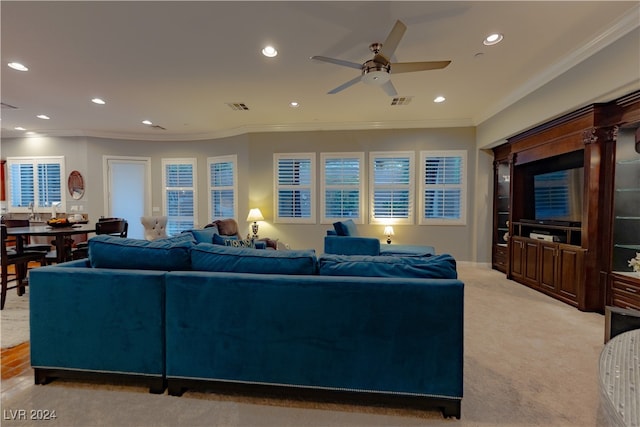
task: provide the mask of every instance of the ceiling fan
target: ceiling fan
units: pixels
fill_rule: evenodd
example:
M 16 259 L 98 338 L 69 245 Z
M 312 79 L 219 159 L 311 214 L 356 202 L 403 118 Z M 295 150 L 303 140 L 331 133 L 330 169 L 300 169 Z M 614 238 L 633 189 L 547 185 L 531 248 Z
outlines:
M 328 92 L 328 94 L 335 94 L 361 81 L 365 83 L 380 86 L 388 96 L 396 96 L 397 92 L 390 79 L 390 74 L 394 74 L 410 72 L 431 70 L 444 68 L 449 65 L 451 61 L 408 62 L 404 63 L 391 63 L 390 61 L 406 30 L 407 26 L 398 19 L 395 24 L 384 43 L 373 43 L 368 47 L 374 54 L 373 59 L 369 60 L 362 64 L 352 62 L 323 56 L 311 56 L 312 59 L 361 70 L 361 75 L 339 86 Z

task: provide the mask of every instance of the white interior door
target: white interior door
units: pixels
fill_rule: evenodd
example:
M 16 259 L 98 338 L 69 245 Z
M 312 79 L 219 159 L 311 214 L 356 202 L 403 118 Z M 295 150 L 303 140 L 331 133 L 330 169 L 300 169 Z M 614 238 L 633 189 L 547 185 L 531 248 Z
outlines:
M 106 198 L 105 204 L 107 217 L 118 217 L 125 218 L 128 222 L 128 237 L 142 239 L 145 234 L 139 218 L 150 212 L 150 181 L 150 159 L 146 158 L 105 157 L 105 169 L 107 175 L 105 181 L 107 188 L 105 192 Z

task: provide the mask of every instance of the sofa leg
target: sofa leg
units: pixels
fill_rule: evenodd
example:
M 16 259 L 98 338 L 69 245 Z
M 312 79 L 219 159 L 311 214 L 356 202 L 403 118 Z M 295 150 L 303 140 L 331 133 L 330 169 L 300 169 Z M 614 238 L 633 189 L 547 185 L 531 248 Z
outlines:
M 168 383 L 168 394 L 172 396 L 176 396 L 177 397 L 182 396 L 186 389 L 187 388 L 183 386 L 179 380 L 169 380 Z
M 454 417 L 457 419 L 461 419 L 461 401 L 451 401 L 453 402 L 448 402 L 441 406 L 442 413 L 445 418 Z
M 167 383 L 165 379 L 163 378 L 158 378 L 150 381 L 149 386 L 149 392 L 152 394 L 163 394 L 165 390 L 167 387 Z
M 34 383 L 37 385 L 43 385 L 47 384 L 52 381 L 53 377 L 52 379 L 48 374 L 47 370 L 42 369 L 38 368 L 34 368 Z

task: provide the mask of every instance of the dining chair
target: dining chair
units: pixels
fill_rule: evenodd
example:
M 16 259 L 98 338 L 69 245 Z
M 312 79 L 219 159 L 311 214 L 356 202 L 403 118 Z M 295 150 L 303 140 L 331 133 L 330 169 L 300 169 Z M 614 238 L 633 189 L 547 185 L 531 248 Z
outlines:
M 101 218 L 95 225 L 96 230 L 95 235 L 111 235 L 123 238 L 126 238 L 128 234 L 128 222 L 122 218 L 108 218 L 110 219 Z M 88 255 L 88 242 L 81 242 L 76 244 L 76 247 L 72 249 L 72 258 L 77 259 L 86 258 Z
M 167 216 L 144 216 L 140 218 L 142 224 L 144 228 L 144 238 L 149 241 L 151 241 L 168 237 L 166 229 L 168 220 Z
M 6 300 L 7 291 L 11 289 L 17 289 L 17 294 L 20 296 L 24 294 L 27 283 L 27 279 L 28 263 L 32 261 L 36 261 L 43 265 L 44 261 L 45 252 L 41 251 L 36 251 L 26 250 L 20 254 L 15 250 L 9 248 L 7 244 L 7 228 L 4 224 L 0 225 L 1 233 L 0 258 L 1 264 L 1 293 L 0 310 L 4 308 Z M 8 286 L 9 280 L 9 265 L 13 265 L 15 269 L 15 277 L 16 285 L 12 286 Z

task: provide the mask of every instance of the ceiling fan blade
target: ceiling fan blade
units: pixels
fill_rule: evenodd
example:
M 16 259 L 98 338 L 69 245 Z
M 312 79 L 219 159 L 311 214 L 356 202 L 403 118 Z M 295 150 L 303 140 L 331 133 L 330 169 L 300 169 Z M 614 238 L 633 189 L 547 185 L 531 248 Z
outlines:
M 384 42 L 381 51 L 378 53 L 383 55 L 388 61 L 392 57 L 402 38 L 407 28 L 406 25 L 399 20 L 397 20 L 394 26 Z
M 360 64 L 348 61 L 337 59 L 321 56 L 312 56 L 311 59 L 330 63 L 360 70 L 362 69 L 362 64 Z
M 362 76 L 357 76 L 357 77 L 339 86 L 328 92 L 328 94 L 335 94 L 357 83 L 361 80 Z
M 387 82 L 380 86 L 385 92 L 388 96 L 396 96 L 397 94 L 397 92 L 390 79 Z
M 392 63 L 390 72 L 393 74 L 403 73 L 429 70 L 440 69 L 447 67 L 452 61 L 428 61 L 426 62 L 419 62 L 397 63 Z

